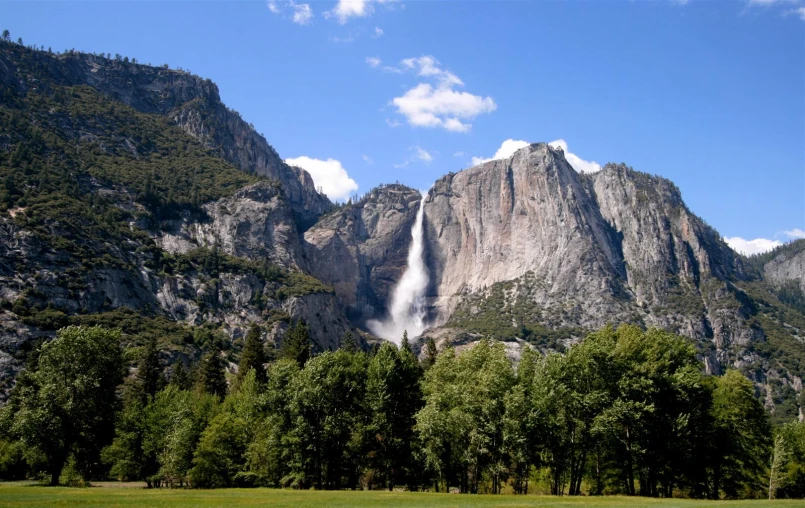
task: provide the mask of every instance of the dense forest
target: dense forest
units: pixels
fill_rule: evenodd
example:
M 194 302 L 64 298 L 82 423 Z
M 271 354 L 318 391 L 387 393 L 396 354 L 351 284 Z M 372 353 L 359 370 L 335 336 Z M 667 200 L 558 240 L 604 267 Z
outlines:
M 720 377 L 705 376 L 690 341 L 657 329 L 645 331 L 630 325 L 599 330 L 561 354 L 542 355 L 528 348 L 516 364 L 507 356 L 504 343 L 486 340 L 460 353 L 450 346 L 439 351 L 431 340 L 424 345 L 420 361 L 405 336 L 400 347 L 388 343 L 364 353 L 351 336 L 343 337 L 341 349 L 312 356 L 308 326 L 300 321 L 290 328 L 280 350 L 265 348 L 257 325 L 249 331 L 236 375 L 228 378 L 219 344 L 212 340 L 197 364 L 169 363 L 153 341 L 138 350 L 137 357 L 127 356 L 120 345 L 120 332 L 101 327 L 70 326 L 33 352 L 0 416 L 0 475 L 7 479 L 38 478 L 54 484 L 86 485 L 89 481 L 108 478 L 146 482 L 149 487 L 204 488 L 257 486 L 328 489 L 395 489 L 523 494 L 680 496 L 706 498 L 801 497 L 805 494 L 805 423 L 790 423 L 772 430 L 767 412 L 756 398 L 752 383 L 735 370 Z

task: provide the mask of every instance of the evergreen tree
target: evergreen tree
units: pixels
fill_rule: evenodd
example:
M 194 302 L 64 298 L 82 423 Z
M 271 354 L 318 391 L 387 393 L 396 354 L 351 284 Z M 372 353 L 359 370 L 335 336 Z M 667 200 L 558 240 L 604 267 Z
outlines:
M 174 386 L 178 389 L 183 390 L 190 390 L 193 384 L 190 373 L 188 371 L 185 367 L 183 362 L 180 360 L 173 364 L 170 380 L 170 385 Z
M 156 339 L 151 339 L 146 344 L 145 349 L 139 363 L 134 382 L 135 386 L 135 392 L 142 402 L 146 403 L 148 398 L 153 397 L 164 385 L 164 378 L 161 366 L 159 360 L 159 351 L 157 347 Z
M 241 382 L 250 370 L 254 370 L 257 382 L 263 385 L 266 381 L 266 374 L 265 365 L 267 362 L 264 346 L 261 339 L 261 330 L 258 324 L 252 324 L 247 334 L 239 365 L 237 381 Z
M 283 341 L 279 353 L 280 358 L 294 360 L 301 369 L 310 358 L 311 346 L 308 326 L 304 320 L 300 319 L 286 333 L 285 339 Z
M 433 338 L 427 337 L 425 344 L 425 357 L 423 361 L 423 368 L 426 370 L 433 366 L 436 361 L 438 354 L 437 346 Z
M 357 342 L 351 332 L 347 330 L 341 339 L 340 344 L 340 349 L 351 353 L 355 353 L 359 350 Z
M 10 39 L 10 34 L 9 30 L 5 29 L 2 33 L 2 39 L 6 41 L 9 41 Z
M 403 336 L 401 342 L 401 349 L 412 351 L 412 350 L 409 339 L 407 330 L 404 330 Z
M 202 357 L 198 367 L 196 386 L 197 391 L 201 393 L 206 393 L 223 397 L 227 394 L 227 386 L 224 363 L 219 350 L 212 350 Z

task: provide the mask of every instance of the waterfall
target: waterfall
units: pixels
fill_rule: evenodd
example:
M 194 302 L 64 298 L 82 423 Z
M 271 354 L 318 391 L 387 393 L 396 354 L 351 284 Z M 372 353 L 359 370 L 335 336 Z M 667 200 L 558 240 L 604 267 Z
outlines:
M 406 269 L 402 277 L 394 289 L 387 319 L 383 321 L 371 320 L 366 323 L 369 329 L 376 335 L 399 344 L 405 330 L 411 338 L 419 335 L 426 329 L 426 303 L 424 294 L 429 282 L 429 275 L 423 257 L 424 250 L 423 239 L 424 205 L 428 193 L 424 191 L 411 233 L 411 242 L 409 250 Z

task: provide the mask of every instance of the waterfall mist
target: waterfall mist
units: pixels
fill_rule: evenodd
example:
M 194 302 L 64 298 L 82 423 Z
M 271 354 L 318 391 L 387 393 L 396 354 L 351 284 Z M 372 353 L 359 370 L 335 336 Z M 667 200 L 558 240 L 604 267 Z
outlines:
M 388 318 L 383 321 L 371 320 L 367 322 L 367 326 L 375 335 L 399 344 L 405 330 L 412 338 L 421 334 L 426 328 L 426 303 L 424 294 L 429 282 L 429 274 L 423 258 L 424 251 L 423 238 L 424 206 L 428 192 L 424 192 L 411 232 L 412 237 L 407 260 L 407 267 L 402 277 L 395 288 L 392 295 Z

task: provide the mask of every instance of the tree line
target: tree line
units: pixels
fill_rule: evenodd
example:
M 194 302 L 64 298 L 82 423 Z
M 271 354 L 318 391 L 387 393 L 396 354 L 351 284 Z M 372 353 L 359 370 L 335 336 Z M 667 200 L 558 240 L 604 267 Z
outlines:
M 120 333 L 99 327 L 68 327 L 32 354 L 6 405 L 0 411 L 0 476 L 42 478 L 52 483 L 80 484 L 102 478 L 147 482 L 148 486 L 211 488 L 246 486 L 330 489 L 395 489 L 525 494 L 678 496 L 704 498 L 799 497 L 805 496 L 805 424 L 793 422 L 774 430 L 751 382 L 736 370 L 719 377 L 705 375 L 690 341 L 660 330 L 642 330 L 634 326 L 608 327 L 591 334 L 562 354 L 543 354 L 526 348 L 516 364 L 508 357 L 503 343 L 485 340 L 461 352 L 426 341 L 420 361 L 405 336 L 399 347 L 387 342 L 369 352 L 360 351 L 353 336 L 344 336 L 341 349 L 312 356 L 308 327 L 301 321 L 290 327 L 279 350 L 265 348 L 257 325 L 248 332 L 236 376 L 228 375 L 220 350 L 213 348 L 188 370 L 181 361 L 166 366 L 154 341 L 146 345 L 129 375 L 130 362 L 120 345 Z

